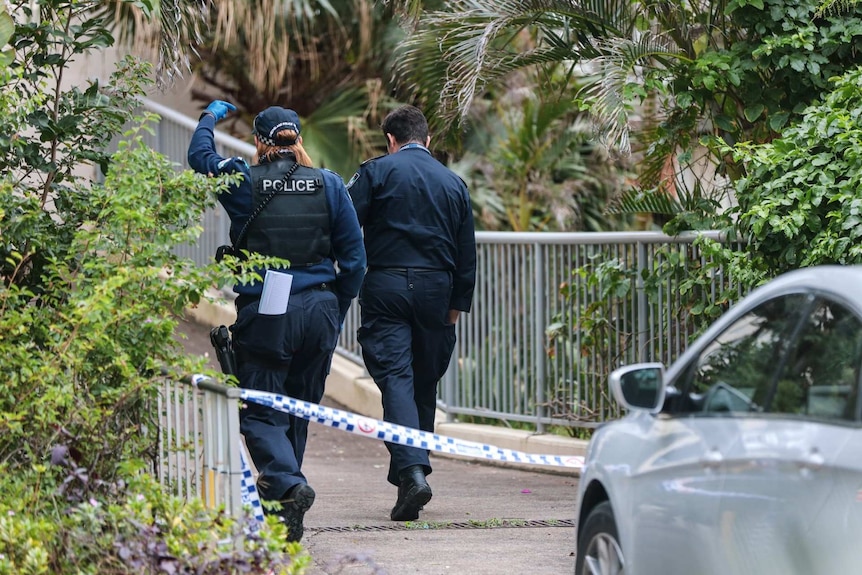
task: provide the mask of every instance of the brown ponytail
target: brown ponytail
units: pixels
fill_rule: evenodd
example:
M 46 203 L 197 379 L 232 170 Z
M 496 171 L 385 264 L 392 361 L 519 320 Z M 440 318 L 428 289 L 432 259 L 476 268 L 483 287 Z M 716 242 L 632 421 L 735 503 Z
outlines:
M 256 138 L 256 149 L 259 163 L 261 158 L 271 162 L 278 157 L 286 150 L 291 152 L 295 157 L 298 164 L 307 167 L 314 167 L 311 159 L 302 145 L 299 135 L 294 130 L 282 130 L 275 135 L 280 140 L 295 140 L 294 144 L 286 146 L 270 146 L 262 142 Z

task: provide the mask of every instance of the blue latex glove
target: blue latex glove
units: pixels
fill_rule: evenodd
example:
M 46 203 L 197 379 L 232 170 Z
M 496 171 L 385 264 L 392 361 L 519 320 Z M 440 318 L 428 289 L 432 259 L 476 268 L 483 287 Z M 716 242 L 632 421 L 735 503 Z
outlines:
M 220 100 L 215 100 L 207 106 L 206 111 L 212 114 L 217 122 L 225 118 L 228 113 L 236 110 L 236 107 L 232 104 L 228 102 Z

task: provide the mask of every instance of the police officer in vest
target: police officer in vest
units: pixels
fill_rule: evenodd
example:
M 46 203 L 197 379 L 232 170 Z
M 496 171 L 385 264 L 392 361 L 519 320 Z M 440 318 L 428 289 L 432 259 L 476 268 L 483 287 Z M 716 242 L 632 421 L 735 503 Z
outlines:
M 427 122 L 422 112 L 413 106 L 403 106 L 389 113 L 381 124 L 390 154 L 364 162 L 347 185 L 364 231 L 369 268 L 360 293 L 361 321 L 358 336 L 367 370 L 381 391 L 385 421 L 417 429 L 433 432 L 438 382 L 446 371 L 456 342 L 455 325 L 460 313 L 470 311 L 475 282 L 476 252 L 473 215 L 467 185 L 453 172 L 434 158 L 427 148 L 430 141 Z M 415 520 L 433 495 L 425 477 L 432 471 L 427 450 L 387 442 L 390 458 L 387 480 L 398 488 L 397 500 L 389 516 L 394 521 Z
M 354 208 L 341 177 L 332 171 L 314 168 L 302 145 L 300 120 L 295 111 L 276 106 L 268 107 L 257 115 L 252 124 L 258 158 L 250 168 L 242 158 L 219 156 L 214 141 L 215 124 L 236 108 L 231 103 L 215 100 L 202 113 L 188 149 L 188 165 L 198 173 L 210 175 L 240 173 L 243 180 L 218 198 L 231 220 L 230 236 L 235 248 L 290 260 L 290 268 L 284 271 L 293 276 L 287 311 L 282 315 L 258 314 L 262 284 L 235 285 L 237 318 L 231 330 L 237 357 L 237 376 L 242 388 L 276 393 L 319 404 L 324 394 L 324 385 L 344 317 L 361 284 L 366 264 L 362 235 Z M 240 411 L 241 431 L 259 475 L 258 486 L 262 499 L 282 502 L 280 514 L 288 527 L 288 540 L 299 541 L 303 534 L 303 518 L 316 497 L 301 470 L 309 421 L 251 402 Z

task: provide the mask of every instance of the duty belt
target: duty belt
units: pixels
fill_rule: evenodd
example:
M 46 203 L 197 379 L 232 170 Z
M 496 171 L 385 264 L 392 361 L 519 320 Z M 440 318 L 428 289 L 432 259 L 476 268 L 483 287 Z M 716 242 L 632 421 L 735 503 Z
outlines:
M 239 294 L 235 300 L 235 305 L 238 311 L 248 305 L 260 300 L 260 294 L 250 295 L 252 294 Z M 329 291 L 334 293 L 333 284 L 326 282 L 322 282 L 311 286 L 305 289 L 312 290 Z
M 405 272 L 409 271 L 428 272 L 449 272 L 452 270 L 437 268 L 413 267 L 399 267 L 377 266 L 369 266 L 368 271 L 384 271 Z

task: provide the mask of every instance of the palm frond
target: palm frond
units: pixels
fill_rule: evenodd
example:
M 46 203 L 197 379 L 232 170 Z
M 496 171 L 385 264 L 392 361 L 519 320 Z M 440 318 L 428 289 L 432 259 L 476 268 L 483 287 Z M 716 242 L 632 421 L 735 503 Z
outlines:
M 379 129 L 372 128 L 373 122 L 368 119 L 381 115 L 379 108 L 387 104 L 388 100 L 380 96 L 380 86 L 373 82 L 371 85 L 348 88 L 334 94 L 315 109 L 313 113 L 302 121 L 303 131 L 303 145 L 317 166 L 325 167 L 339 173 L 345 180 L 351 175 L 362 161 L 380 153 L 380 149 L 385 149 L 385 142 Z
M 159 18 L 160 25 L 159 58 L 156 68 L 158 79 L 166 75 L 170 82 L 176 77 L 181 77 L 191 70 L 190 57 L 194 50 L 194 46 L 198 45 L 203 39 L 204 31 L 208 23 L 210 0 L 161 0 Z
M 348 15 L 356 8 L 351 2 L 337 6 L 329 0 L 261 0 L 257 2 L 219 2 L 213 16 L 213 29 L 210 41 L 216 51 L 229 52 L 232 47 L 241 45 L 250 81 L 264 93 L 291 92 L 293 87 L 283 85 L 291 70 L 301 64 L 306 77 L 315 79 L 326 72 L 325 51 L 329 46 L 335 51 L 347 41 L 339 10 Z M 358 16 L 363 17 L 362 7 L 358 7 Z
M 632 99 L 625 94 L 626 86 L 633 82 L 637 82 L 639 70 L 643 68 L 654 68 L 664 60 L 685 58 L 686 57 L 663 38 L 646 32 L 637 41 L 620 38 L 609 39 L 602 44 L 602 55 L 591 62 L 596 70 L 595 79 L 582 89 L 582 99 L 590 103 L 591 114 L 595 120 L 600 137 L 611 146 L 626 153 L 630 151 L 630 134 L 631 130 L 628 104 Z
M 510 90 L 495 97 L 496 105 L 487 110 L 482 118 L 474 118 L 478 131 L 493 133 L 480 153 L 484 160 L 481 173 L 475 173 L 471 185 L 480 185 L 485 191 L 478 205 L 483 227 L 490 229 L 531 230 L 577 230 L 586 225 L 593 229 L 603 229 L 609 220 L 600 216 L 609 196 L 617 194 L 619 179 L 608 169 L 609 161 L 604 149 L 591 143 L 592 125 L 567 99 L 558 97 L 555 89 L 534 91 L 535 77 L 525 73 L 519 79 L 521 87 L 509 85 Z
M 434 11 L 423 15 L 415 33 L 409 36 L 399 48 L 401 55 L 396 73 L 402 88 L 413 93 L 427 105 L 445 103 L 441 110 L 446 124 L 457 124 L 466 117 L 475 98 L 482 93 L 487 85 L 515 70 L 536 64 L 578 60 L 596 57 L 601 53 L 597 46 L 602 39 L 629 35 L 634 28 L 637 16 L 629 2 L 618 0 L 576 2 L 561 0 L 457 0 L 448 3 L 446 11 Z
M 194 54 L 194 47 L 200 44 L 208 24 L 212 0 L 163 0 L 154 4 L 153 12 L 145 10 L 146 3 L 129 2 L 122 0 L 109 0 L 99 4 L 95 17 L 103 18 L 115 33 L 118 43 L 129 48 L 136 54 L 144 58 L 156 61 L 156 79 L 160 86 L 167 85 L 191 71 L 191 58 Z
M 859 3 L 859 0 L 823 0 L 817 9 L 814 16 L 818 18 L 830 14 L 838 13 L 851 10 Z
M 685 209 L 676 199 L 666 192 L 659 190 L 646 191 L 637 189 L 629 189 L 616 198 L 614 202 L 607 209 L 608 213 L 617 214 L 637 214 L 646 213 L 653 214 L 676 215 Z

